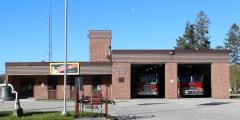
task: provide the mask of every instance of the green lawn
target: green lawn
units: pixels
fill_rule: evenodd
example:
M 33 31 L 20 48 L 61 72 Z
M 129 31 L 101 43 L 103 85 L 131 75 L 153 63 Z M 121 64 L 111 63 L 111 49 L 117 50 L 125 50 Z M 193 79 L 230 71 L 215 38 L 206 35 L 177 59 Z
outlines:
M 0 112 L 0 120 L 73 120 L 74 118 L 74 112 L 69 112 L 69 115 L 67 116 L 63 116 L 62 117 L 61 112 L 55 112 L 57 111 L 49 112 L 51 111 L 47 112 L 29 112 L 25 113 L 22 117 L 16 117 L 11 114 L 13 113 L 8 111 L 6 112 Z M 85 117 L 100 117 L 100 113 L 83 112 L 82 116 Z

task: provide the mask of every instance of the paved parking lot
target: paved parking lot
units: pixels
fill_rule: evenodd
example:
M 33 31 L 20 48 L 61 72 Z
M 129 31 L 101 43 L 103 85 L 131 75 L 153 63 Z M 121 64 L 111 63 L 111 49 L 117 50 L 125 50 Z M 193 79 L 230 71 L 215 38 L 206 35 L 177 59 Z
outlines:
M 168 100 L 162 99 L 139 99 L 131 100 L 125 103 L 119 103 L 115 106 L 110 109 L 112 109 L 111 113 L 112 115 L 121 116 L 129 116 L 128 118 L 146 119 L 153 120 L 235 120 L 240 119 L 240 100 L 237 99 L 233 100 L 234 99 L 228 100 L 223 100 L 209 99 L 211 98 L 204 99 L 200 98 L 200 99 L 189 98 L 187 99 Z
M 227 99 L 229 100 L 222 99 L 200 98 L 188 98 L 184 99 L 179 99 L 175 100 L 171 99 L 139 99 L 125 100 L 117 101 L 116 105 L 110 105 L 109 110 L 111 115 L 115 116 L 119 116 L 119 118 L 126 119 L 133 119 L 156 120 L 236 120 L 240 119 L 240 99 Z M 21 104 L 25 112 L 28 111 L 62 111 L 63 101 L 44 101 L 38 100 L 28 99 L 26 100 L 21 100 Z M 13 109 L 14 102 L 0 102 L 0 111 L 8 111 Z M 72 101 L 67 102 L 68 110 L 74 110 L 74 102 Z M 94 109 L 94 111 L 99 111 L 100 107 L 98 109 Z

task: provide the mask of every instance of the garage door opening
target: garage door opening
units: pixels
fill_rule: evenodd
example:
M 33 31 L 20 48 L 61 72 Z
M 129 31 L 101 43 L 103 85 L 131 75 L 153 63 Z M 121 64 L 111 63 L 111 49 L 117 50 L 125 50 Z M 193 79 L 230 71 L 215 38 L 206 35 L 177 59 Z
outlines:
M 164 65 L 162 64 L 134 64 L 132 65 L 131 66 L 131 98 L 164 98 L 164 89 L 165 91 L 164 84 Z
M 179 64 L 178 67 L 178 93 L 179 97 L 211 97 L 211 65 L 209 64 Z

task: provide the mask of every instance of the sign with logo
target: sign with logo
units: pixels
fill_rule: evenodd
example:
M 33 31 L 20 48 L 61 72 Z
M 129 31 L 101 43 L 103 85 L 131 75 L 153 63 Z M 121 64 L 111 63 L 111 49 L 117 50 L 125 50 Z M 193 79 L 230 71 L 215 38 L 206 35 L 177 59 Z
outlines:
M 50 75 L 64 75 L 64 63 L 50 63 Z M 67 68 L 66 73 L 67 71 L 67 75 L 79 75 L 80 68 L 78 67 L 80 66 L 79 63 L 67 63 L 67 67 L 65 68 Z
M 127 67 L 122 66 L 118 66 L 118 67 L 113 68 L 113 72 L 117 73 L 119 75 L 126 75 L 128 70 Z

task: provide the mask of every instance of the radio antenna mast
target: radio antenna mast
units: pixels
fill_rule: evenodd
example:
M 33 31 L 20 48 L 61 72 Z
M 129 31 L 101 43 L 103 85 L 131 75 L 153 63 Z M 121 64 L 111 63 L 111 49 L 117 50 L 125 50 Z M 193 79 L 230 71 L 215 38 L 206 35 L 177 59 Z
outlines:
M 49 62 L 51 62 L 53 57 L 52 42 L 52 0 L 49 0 L 49 11 L 48 20 L 49 34 L 49 44 L 48 48 L 49 46 L 49 52 L 48 50 L 49 53 L 49 57 L 48 55 L 49 59 L 48 57 Z

